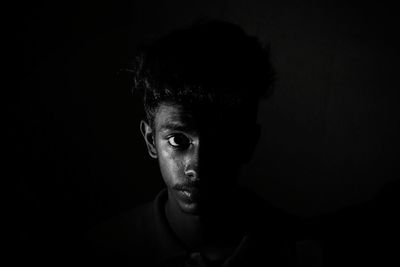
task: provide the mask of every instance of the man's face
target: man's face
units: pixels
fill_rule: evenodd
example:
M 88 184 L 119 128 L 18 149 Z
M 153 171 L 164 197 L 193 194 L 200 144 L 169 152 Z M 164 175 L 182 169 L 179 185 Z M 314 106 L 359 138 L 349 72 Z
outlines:
M 198 112 L 191 111 L 178 104 L 160 104 L 155 116 L 154 127 L 151 131 L 149 125 L 147 130 L 151 132 L 153 144 L 149 144 L 149 139 L 146 141 L 153 151 L 153 157 L 158 158 L 161 173 L 168 190 L 169 201 L 173 201 L 184 213 L 197 214 L 206 207 L 221 205 L 234 187 L 241 163 L 237 154 L 241 152 L 237 143 L 242 143 L 241 136 L 234 136 L 237 125 L 232 124 L 233 120 L 221 120 L 221 117 L 208 115 L 206 110 Z

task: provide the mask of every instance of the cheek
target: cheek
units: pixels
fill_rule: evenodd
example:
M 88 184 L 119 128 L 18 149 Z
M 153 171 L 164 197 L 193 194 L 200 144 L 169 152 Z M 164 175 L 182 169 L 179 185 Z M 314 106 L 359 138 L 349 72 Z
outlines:
M 180 156 L 170 148 L 163 146 L 159 146 L 159 152 L 158 150 L 159 160 L 160 170 L 164 180 L 166 184 L 174 185 L 181 179 L 179 178 L 183 172 L 183 164 Z

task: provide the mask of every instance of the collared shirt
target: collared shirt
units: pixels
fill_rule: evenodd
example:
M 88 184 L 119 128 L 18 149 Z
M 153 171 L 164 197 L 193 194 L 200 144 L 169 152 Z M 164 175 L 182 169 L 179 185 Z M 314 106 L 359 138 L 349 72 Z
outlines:
M 283 266 L 293 266 L 295 259 L 295 245 L 292 224 L 290 218 L 271 208 L 265 210 L 246 208 L 246 204 L 260 201 L 247 192 L 241 196 L 247 199 L 242 207 L 238 207 L 237 214 L 247 220 L 247 230 L 236 247 L 230 249 L 221 247 L 216 249 L 230 251 L 224 258 L 210 257 L 201 251 L 192 251 L 184 245 L 174 233 L 167 220 L 164 209 L 167 198 L 167 192 L 164 188 L 157 196 L 155 200 L 98 226 L 90 234 L 92 260 L 103 266 L 111 264 L 113 266 L 231 266 L 251 266 L 262 261 L 262 265 Z

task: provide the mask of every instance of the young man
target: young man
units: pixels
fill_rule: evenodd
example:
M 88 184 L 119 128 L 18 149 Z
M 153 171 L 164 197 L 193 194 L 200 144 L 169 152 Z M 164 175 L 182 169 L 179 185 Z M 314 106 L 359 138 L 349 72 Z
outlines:
M 262 46 L 256 38 L 249 36 L 237 26 L 226 22 L 212 21 L 193 25 L 188 28 L 176 31 L 149 45 L 143 46 L 133 65 L 134 81 L 134 92 L 142 97 L 146 116 L 141 122 L 140 127 L 150 157 L 157 160 L 166 188 L 160 192 L 154 201 L 99 226 L 91 235 L 96 245 L 97 256 L 103 263 L 107 260 L 114 265 L 125 263 L 135 266 L 254 266 L 258 264 L 276 266 L 292 266 L 294 258 L 294 238 L 292 222 L 289 218 L 276 210 L 263 204 L 261 200 L 249 191 L 237 186 L 237 179 L 241 166 L 250 159 L 260 134 L 260 129 L 256 121 L 259 99 L 268 93 L 273 80 L 273 74 L 269 61 L 268 49 Z

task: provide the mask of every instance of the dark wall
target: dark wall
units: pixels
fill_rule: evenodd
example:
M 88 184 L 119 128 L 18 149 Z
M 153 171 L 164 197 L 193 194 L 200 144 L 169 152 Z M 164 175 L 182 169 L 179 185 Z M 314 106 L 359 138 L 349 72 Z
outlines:
M 255 1 L 148 1 L 131 1 L 130 5 L 106 4 L 87 5 L 58 4 L 9 7 L 13 18 L 10 23 L 15 40 L 13 58 L 15 74 L 12 100 L 8 103 L 10 124 L 7 129 L 10 139 L 9 167 L 12 179 L 16 185 L 16 192 L 12 200 L 15 220 L 22 240 L 31 240 L 39 236 L 38 231 L 50 236 L 61 231 L 66 235 L 78 229 L 85 229 L 99 220 L 153 198 L 162 186 L 156 163 L 147 156 L 139 131 L 140 105 L 130 94 L 129 81 L 118 72 L 128 61 L 134 52 L 133 47 L 146 36 L 157 35 L 189 23 L 200 16 L 226 19 L 239 24 L 247 31 L 271 42 L 273 59 L 278 76 L 274 97 L 263 103 L 259 112 L 263 133 L 253 161 L 243 171 L 242 182 L 276 205 L 298 215 L 309 216 L 373 199 L 387 182 L 395 179 L 398 169 L 399 152 L 398 129 L 399 125 L 397 95 L 398 48 L 396 41 L 397 28 L 394 9 L 384 4 L 352 4 L 347 1 Z

